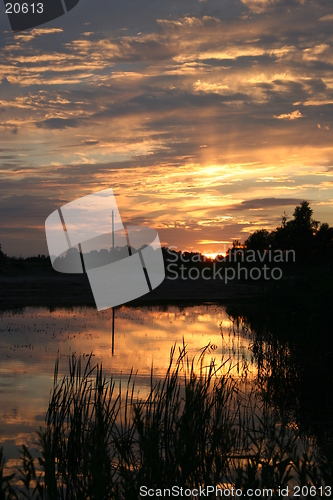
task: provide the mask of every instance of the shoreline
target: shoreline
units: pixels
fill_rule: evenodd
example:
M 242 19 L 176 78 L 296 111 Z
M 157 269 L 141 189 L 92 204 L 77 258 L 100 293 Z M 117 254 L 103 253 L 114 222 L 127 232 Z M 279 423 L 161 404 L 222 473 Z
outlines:
M 21 309 L 27 307 L 45 307 L 54 308 L 82 306 L 96 307 L 92 292 L 89 283 L 87 275 L 67 275 L 54 272 L 48 272 L 42 275 L 38 273 L 25 272 L 11 276 L 0 274 L 0 310 Z M 124 304 L 131 306 L 201 303 L 207 302 L 216 303 L 223 303 L 253 297 L 263 288 L 264 284 L 244 283 L 236 281 L 228 284 L 215 280 L 205 280 L 201 278 L 196 280 L 169 279 L 166 277 L 162 284 L 144 296 Z

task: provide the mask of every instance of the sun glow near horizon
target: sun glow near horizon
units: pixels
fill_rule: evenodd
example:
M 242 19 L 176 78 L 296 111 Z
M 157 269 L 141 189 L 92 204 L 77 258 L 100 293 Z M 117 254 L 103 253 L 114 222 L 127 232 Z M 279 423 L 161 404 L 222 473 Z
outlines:
M 193 2 L 190 6 L 171 0 L 171 4 L 162 3 L 150 10 L 123 9 L 123 5 L 103 2 L 103 16 L 87 1 L 76 12 L 78 22 L 69 26 L 65 17 L 55 20 L 54 25 L 16 34 L 8 32 L 1 17 L 3 59 L 0 63 L 1 118 L 0 179 L 4 194 L 0 201 L 2 244 L 7 254 L 25 256 L 47 252 L 43 224 L 47 216 L 57 208 L 84 195 L 110 188 L 114 190 L 123 220 L 128 224 L 148 225 L 157 229 L 163 242 L 182 249 L 199 247 L 203 253 L 214 255 L 221 251 L 218 241 L 243 240 L 256 229 L 275 229 L 284 211 L 291 217 L 295 206 L 305 199 L 310 202 L 317 220 L 333 225 L 333 173 L 332 164 L 333 102 L 331 69 L 333 37 L 328 20 L 332 14 L 332 4 L 325 0 L 316 6 L 296 0 L 295 8 L 284 12 L 276 2 L 260 2 L 243 0 L 229 9 L 218 0 L 206 0 L 204 16 L 201 2 Z M 303 21 L 307 27 L 306 33 L 297 29 Z M 270 39 L 263 37 L 263 32 L 271 33 Z M 138 32 L 140 22 L 146 27 Z

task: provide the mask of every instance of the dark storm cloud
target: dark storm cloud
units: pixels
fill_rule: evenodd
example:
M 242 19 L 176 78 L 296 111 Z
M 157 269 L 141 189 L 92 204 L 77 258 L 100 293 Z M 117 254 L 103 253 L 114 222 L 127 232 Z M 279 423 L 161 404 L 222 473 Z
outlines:
M 59 118 L 51 118 L 45 120 L 41 122 L 36 122 L 36 126 L 39 128 L 50 129 L 55 129 L 62 130 L 68 128 L 74 128 L 79 126 L 79 123 L 77 119 Z
M 231 211 L 240 211 L 257 209 L 264 208 L 281 207 L 290 205 L 295 206 L 302 202 L 304 200 L 293 198 L 287 199 L 265 198 L 257 199 L 247 200 L 240 203 L 241 204 L 234 205 L 227 210 Z

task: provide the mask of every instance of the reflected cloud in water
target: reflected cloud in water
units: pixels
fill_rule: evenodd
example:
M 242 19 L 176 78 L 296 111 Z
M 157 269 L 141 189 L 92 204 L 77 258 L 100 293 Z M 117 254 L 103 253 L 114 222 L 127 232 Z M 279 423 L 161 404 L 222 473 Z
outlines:
M 204 357 L 205 365 L 215 358 L 217 365 L 225 362 L 224 371 L 232 365 L 235 376 L 240 375 L 239 365 L 246 363 L 250 380 L 257 374 L 250 349 L 251 335 L 245 330 L 240 330 L 228 316 L 224 307 L 210 304 L 183 308 L 174 306 L 129 308 L 124 306 L 115 310 L 114 356 L 111 349 L 112 309 L 100 312 L 87 308 L 61 309 L 51 312 L 45 308 L 28 308 L 20 312 L 2 312 L 2 325 L 0 331 L 0 389 L 2 403 L 0 413 L 0 444 L 4 445 L 7 458 L 17 457 L 17 447 L 34 439 L 33 434 L 43 422 L 53 382 L 54 361 L 60 356 L 60 374 L 68 372 L 68 358 L 73 354 L 86 358 L 93 352 L 92 364 L 102 363 L 106 374 L 112 374 L 117 382 L 121 380 L 125 383 L 131 370 L 136 374 L 136 389 L 143 397 L 148 391 L 152 366 L 155 377 L 164 375 L 170 361 L 170 349 L 175 344 L 180 347 L 185 343 L 190 360 L 195 355 L 197 359 L 208 344 Z

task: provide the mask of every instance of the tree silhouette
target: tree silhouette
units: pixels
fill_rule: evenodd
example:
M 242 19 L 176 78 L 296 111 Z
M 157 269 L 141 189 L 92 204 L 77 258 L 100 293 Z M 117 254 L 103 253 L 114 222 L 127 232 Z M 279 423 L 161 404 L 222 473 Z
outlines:
M 285 234 L 288 247 L 296 251 L 296 258 L 301 261 L 310 257 L 314 249 L 314 237 L 316 234 L 318 228 L 319 222 L 314 220 L 312 217 L 313 212 L 308 201 L 303 201 L 300 205 L 295 208 L 292 220 L 288 221 L 282 230 Z
M 294 218 L 290 223 L 296 228 L 303 228 L 308 230 L 314 232 L 318 229 L 319 222 L 314 220 L 312 217 L 313 211 L 310 207 L 309 201 L 304 201 L 298 206 L 296 206 L 293 216 Z
M 245 242 L 246 248 L 249 250 L 253 250 L 262 252 L 268 249 L 271 242 L 271 235 L 266 229 L 262 229 L 254 232 Z
M 0 264 L 2 269 L 5 265 L 7 261 L 7 257 L 6 256 L 2 250 L 2 247 L 0 243 Z
M 321 224 L 317 221 L 313 219 L 313 211 L 308 201 L 303 200 L 300 205 L 296 206 L 293 214 L 293 218 L 289 221 L 285 211 L 282 217 L 281 223 L 276 229 L 270 233 L 265 229 L 261 229 L 254 232 L 245 242 L 245 246 L 247 250 L 253 250 L 263 252 L 269 248 L 283 250 L 295 250 L 296 254 L 296 260 L 300 262 L 307 260 L 317 260 L 330 257 L 333 253 L 333 229 L 326 223 Z

